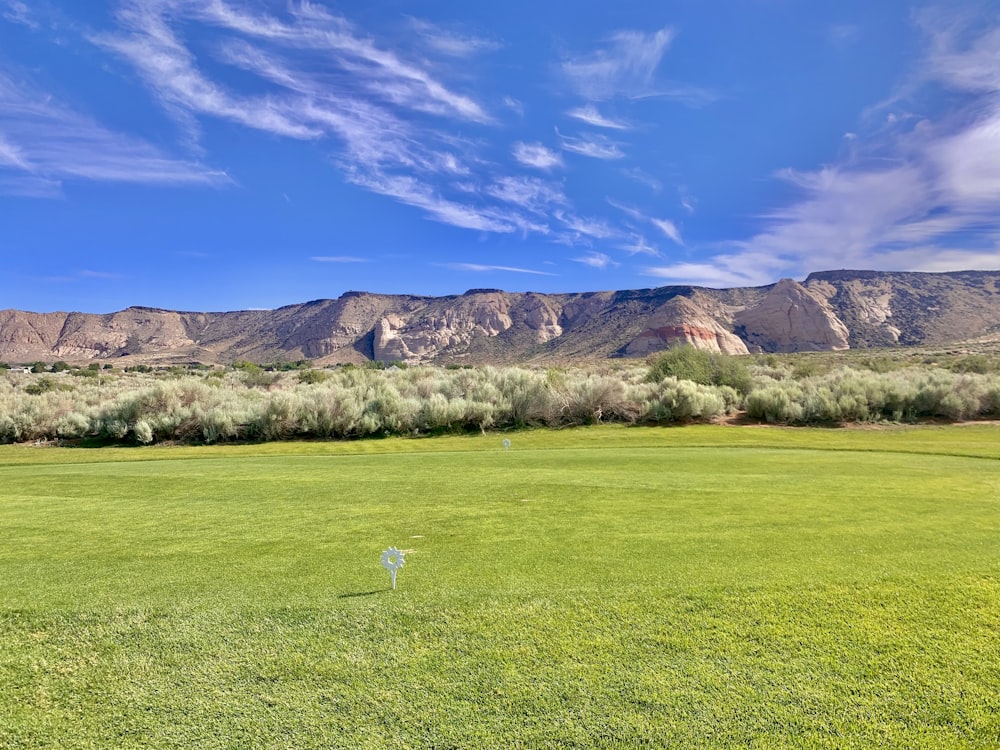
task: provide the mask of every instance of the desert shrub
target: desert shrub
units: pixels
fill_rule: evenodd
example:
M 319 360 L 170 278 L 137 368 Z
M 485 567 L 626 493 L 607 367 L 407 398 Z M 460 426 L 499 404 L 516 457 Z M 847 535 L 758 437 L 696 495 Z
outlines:
M 902 368 L 904 364 L 900 359 L 887 355 L 884 354 L 865 357 L 858 362 L 859 366 L 872 372 L 881 373 L 888 373 Z
M 442 393 L 433 393 L 427 398 L 419 401 L 419 407 L 416 419 L 416 429 L 422 431 L 449 430 L 465 426 L 466 404 L 463 398 L 448 399 Z
M 654 384 L 644 386 L 637 386 L 632 398 L 639 401 L 637 419 L 644 423 L 660 424 L 710 419 L 724 415 L 734 410 L 741 398 L 733 388 L 726 386 L 719 387 L 702 385 L 689 380 L 681 380 L 671 377 Z
M 145 420 L 139 420 L 134 426 L 134 433 L 137 441 L 143 444 L 148 444 L 152 442 L 154 438 L 152 426 Z
M 312 384 L 321 383 L 330 378 L 330 374 L 321 370 L 308 369 L 298 371 L 297 378 L 298 382 L 306 384 Z
M 805 412 L 803 404 L 804 400 L 802 389 L 796 382 L 785 383 L 768 385 L 753 391 L 746 397 L 746 410 L 749 417 L 771 423 L 786 423 L 802 421 Z
M 950 369 L 958 373 L 966 373 L 987 374 L 996 372 L 1000 372 L 1000 358 L 995 357 L 991 358 L 983 354 L 972 354 L 960 358 L 956 360 L 951 364 Z
M 308 388 L 304 394 L 304 406 L 300 428 L 307 434 L 323 437 L 348 437 L 355 434 L 364 410 L 364 405 L 356 389 L 349 389 L 335 386 L 329 387 Z
M 824 364 L 814 357 L 800 357 L 797 358 L 792 366 L 791 377 L 797 380 L 818 376 L 826 371 Z
M 242 379 L 244 384 L 248 387 L 268 388 L 274 385 L 279 381 L 280 377 L 277 373 L 267 371 L 261 368 L 257 370 L 244 370 Z
M 254 433 L 266 440 L 276 440 L 285 439 L 301 432 L 300 418 L 303 411 L 302 397 L 298 394 L 285 392 L 273 393 L 266 402 L 263 409 L 257 417 L 252 428 Z
M 42 377 L 24 387 L 24 392 L 30 395 L 40 395 L 49 391 L 57 390 L 64 386 L 57 383 L 53 378 Z
M 75 411 L 64 414 L 55 421 L 55 432 L 58 437 L 71 439 L 84 437 L 90 434 L 92 428 L 91 421 L 87 415 Z
M 497 381 L 496 385 L 501 395 L 501 412 L 505 412 L 505 418 L 501 418 L 501 424 L 517 427 L 555 424 L 559 406 L 545 375 L 532 371 L 520 369 L 496 370 Z
M 599 423 L 603 420 L 629 422 L 634 421 L 637 410 L 628 403 L 624 385 L 621 380 L 608 376 L 588 374 L 571 378 L 560 372 L 557 382 L 562 384 L 556 388 L 556 397 L 559 402 L 557 422 L 562 425 Z M 552 379 L 550 371 L 545 378 L 549 383 Z
M 687 380 L 701 384 L 711 384 L 710 352 L 699 350 L 689 345 L 672 347 L 654 358 L 649 369 L 648 378 L 651 382 L 661 381 L 666 378 L 671 377 L 681 380 Z
M 753 380 L 747 365 L 736 356 L 704 351 L 688 345 L 672 348 L 654 358 L 651 364 L 647 377 L 652 382 L 660 381 L 668 377 L 691 381 L 703 385 L 726 385 L 741 393 L 746 394 L 751 390 Z

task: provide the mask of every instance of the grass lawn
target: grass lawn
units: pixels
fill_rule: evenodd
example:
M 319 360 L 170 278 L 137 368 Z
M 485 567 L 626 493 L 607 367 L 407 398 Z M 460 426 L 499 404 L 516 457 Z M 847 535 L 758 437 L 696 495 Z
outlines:
M 505 454 L 499 435 L 248 446 L 52 449 L 0 446 L 0 748 L 470 748 L 653 747 L 1000 748 L 1000 427 L 975 426 L 866 430 L 611 427 L 515 433 Z M 390 545 L 407 551 L 395 592 L 378 557 Z

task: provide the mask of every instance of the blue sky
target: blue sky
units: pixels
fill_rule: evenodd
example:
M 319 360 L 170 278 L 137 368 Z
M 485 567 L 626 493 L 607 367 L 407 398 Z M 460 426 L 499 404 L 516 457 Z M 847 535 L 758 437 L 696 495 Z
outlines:
M 994 1 L 910 4 L 893 0 L 749 0 L 479 3 L 436 0 L 94 0 L 0 0 L 0 308 L 110 312 L 134 304 L 195 311 L 268 308 L 356 291 L 442 295 L 479 287 L 558 292 L 692 284 L 719 287 L 758 285 L 831 268 L 939 271 L 1000 268 L 1000 8 Z

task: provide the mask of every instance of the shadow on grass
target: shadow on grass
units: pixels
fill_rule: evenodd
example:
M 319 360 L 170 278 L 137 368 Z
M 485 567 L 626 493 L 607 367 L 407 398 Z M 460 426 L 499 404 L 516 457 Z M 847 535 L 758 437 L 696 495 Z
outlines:
M 380 589 L 376 590 L 361 592 L 357 592 L 340 594 L 337 598 L 351 598 L 369 596 L 381 593 L 383 593 L 389 589 Z

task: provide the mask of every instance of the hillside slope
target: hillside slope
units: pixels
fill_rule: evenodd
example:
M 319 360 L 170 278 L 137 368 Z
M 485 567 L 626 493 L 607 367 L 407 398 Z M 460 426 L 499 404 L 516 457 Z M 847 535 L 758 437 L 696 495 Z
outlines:
M 339 297 L 261 311 L 184 312 L 138 307 L 108 314 L 36 313 L 13 310 L 0 311 L 0 360 L 8 362 L 112 360 L 224 363 L 242 359 L 263 362 L 309 359 L 321 363 L 379 360 L 494 363 L 616 357 L 642 357 L 680 342 L 727 353 L 810 351 L 945 343 L 995 334 L 1000 328 L 1000 271 L 967 271 L 941 274 L 861 271 L 829 271 L 811 274 L 802 283 L 788 279 L 763 287 L 720 290 L 685 286 L 568 294 L 510 293 L 492 289 L 471 290 L 462 295 L 435 297 L 348 292 Z

